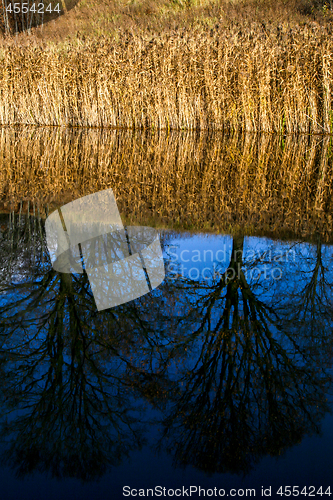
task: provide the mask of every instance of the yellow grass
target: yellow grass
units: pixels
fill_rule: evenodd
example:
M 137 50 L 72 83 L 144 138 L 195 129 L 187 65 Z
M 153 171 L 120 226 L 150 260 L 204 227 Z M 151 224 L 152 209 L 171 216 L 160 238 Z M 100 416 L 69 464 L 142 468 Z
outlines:
M 286 13 L 281 22 L 269 22 L 274 3 L 268 1 L 268 6 L 258 0 L 239 2 L 198 2 L 187 9 L 174 1 L 172 10 L 167 2 L 158 1 L 153 9 L 148 2 L 118 2 L 113 8 L 114 16 L 119 10 L 122 21 L 118 27 L 112 17 L 110 34 L 86 37 L 82 33 L 60 44 L 45 43 L 26 36 L 3 42 L 0 57 L 0 125 L 12 124 L 154 129 L 181 129 L 263 131 L 273 133 L 333 133 L 332 88 L 332 66 L 333 48 L 332 25 L 331 21 L 319 22 L 297 14 L 295 23 L 290 24 Z M 126 12 L 138 24 L 126 26 L 123 19 Z M 162 18 L 164 5 L 166 20 L 158 33 L 156 23 Z M 269 21 L 263 23 L 260 15 L 262 9 Z M 246 12 L 252 13 L 247 22 L 244 16 Z M 67 17 L 62 15 L 59 24 Z

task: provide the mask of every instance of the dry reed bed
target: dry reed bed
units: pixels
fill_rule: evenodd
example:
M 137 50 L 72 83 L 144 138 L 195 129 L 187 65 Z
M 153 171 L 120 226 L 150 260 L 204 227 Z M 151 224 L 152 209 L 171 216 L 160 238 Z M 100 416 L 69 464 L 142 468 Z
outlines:
M 332 76 L 333 42 L 331 28 L 310 24 L 290 30 L 283 26 L 270 28 L 253 24 L 242 30 L 235 25 L 225 28 L 184 30 L 152 38 L 123 32 L 119 34 L 119 41 L 106 38 L 58 47 L 11 47 L 3 50 L 0 59 L 0 125 L 16 124 L 167 129 L 219 129 L 292 133 L 333 133 L 332 95 L 333 81 Z
M 22 210 L 27 210 L 27 200 L 37 203 L 42 214 L 49 203 L 50 210 L 78 197 L 109 188 L 114 190 L 120 210 L 126 221 L 177 228 L 229 232 L 244 230 L 250 234 L 269 234 L 282 237 L 290 235 L 309 238 L 319 233 L 324 241 L 332 241 L 333 187 L 332 143 L 330 137 L 287 137 L 284 143 L 277 137 L 235 134 L 231 137 L 214 134 L 173 133 L 167 134 L 136 133 L 111 131 L 67 129 L 38 129 L 0 130 L 0 210 L 20 209 L 19 202 L 26 200 Z

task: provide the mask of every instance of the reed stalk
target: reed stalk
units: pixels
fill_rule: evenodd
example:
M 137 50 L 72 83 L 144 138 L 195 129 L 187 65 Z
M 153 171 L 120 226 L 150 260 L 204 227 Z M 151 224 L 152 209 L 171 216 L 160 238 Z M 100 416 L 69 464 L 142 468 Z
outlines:
M 4 48 L 1 55 L 0 74 L 0 125 L 4 126 L 21 124 L 47 126 L 182 130 L 219 130 L 295 134 L 332 133 L 332 74 L 333 40 L 330 27 L 308 22 L 305 26 L 290 29 L 287 25 L 266 27 L 264 33 L 261 26 L 255 23 L 241 29 L 237 22 L 225 28 L 218 24 L 212 29 L 198 28 L 162 33 L 158 36 L 120 32 L 118 40 L 108 36 L 88 40 L 79 44 L 70 43 L 43 48 L 36 46 Z

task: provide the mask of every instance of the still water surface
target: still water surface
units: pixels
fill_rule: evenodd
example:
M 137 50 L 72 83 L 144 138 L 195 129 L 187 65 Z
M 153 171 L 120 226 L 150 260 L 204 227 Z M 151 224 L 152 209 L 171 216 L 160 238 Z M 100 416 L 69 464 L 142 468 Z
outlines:
M 208 184 L 209 157 L 218 147 L 206 142 L 206 160 L 186 151 L 184 137 L 168 144 L 159 143 L 175 178 L 162 170 L 150 206 L 145 205 L 146 225 L 157 220 L 175 226 L 162 195 L 177 191 L 183 155 L 187 154 L 188 193 L 198 191 L 200 211 L 184 224 L 193 230 L 160 229 L 166 276 L 161 286 L 137 300 L 103 311 L 97 311 L 86 274 L 61 274 L 52 269 L 46 247 L 43 213 L 53 210 L 50 186 L 34 167 L 43 159 L 55 179 L 57 159 L 49 154 L 53 143 L 45 140 L 29 152 L 16 142 L 17 151 L 21 151 L 31 176 L 45 181 L 44 191 L 23 194 L 24 181 L 30 190 L 29 177 L 12 153 L 12 138 L 3 138 L 1 153 L 4 160 L 1 175 L 7 180 L 2 194 L 4 212 L 1 216 L 0 261 L 0 372 L 1 498 L 8 499 L 93 499 L 122 498 L 123 486 L 146 489 L 160 486 L 170 489 L 195 487 L 225 489 L 254 488 L 259 498 L 262 488 L 272 487 L 272 498 L 282 498 L 275 494 L 280 486 L 323 487 L 324 493 L 331 484 L 333 462 L 332 377 L 333 350 L 332 323 L 333 254 L 330 229 L 330 183 L 326 175 L 331 169 L 329 145 L 317 142 L 307 171 L 295 171 L 295 160 L 304 157 L 305 147 L 286 164 L 286 145 L 264 146 L 291 175 L 283 188 L 290 194 L 297 179 L 308 180 L 308 192 L 285 199 L 282 192 L 269 193 L 266 182 L 275 183 L 270 172 L 261 172 L 260 191 L 266 207 L 265 218 L 258 210 L 260 197 L 250 189 L 254 163 L 264 157 L 249 139 L 223 139 L 224 158 L 235 154 L 241 140 L 244 148 L 238 150 L 244 191 L 240 193 L 229 170 L 230 189 L 243 205 L 233 206 L 220 171 L 210 163 L 215 178 Z M 141 189 L 136 182 L 123 185 L 126 169 L 121 170 L 119 157 L 112 167 L 124 218 L 129 217 L 123 192 L 127 191 L 136 217 L 140 199 L 148 199 L 146 190 L 152 178 Z M 124 141 L 151 161 L 151 173 L 162 168 L 158 149 L 148 150 L 157 138 L 135 138 Z M 215 235 L 212 229 L 222 231 L 227 219 L 219 217 L 218 202 L 228 208 L 237 231 Z M 75 180 L 79 186 L 71 198 L 92 192 L 87 171 Z M 106 146 L 103 141 L 93 170 L 104 169 Z M 206 181 L 192 173 L 190 166 L 206 170 Z M 200 218 L 210 220 L 210 233 L 200 230 Z M 285 216 L 281 239 L 279 233 L 279 206 Z M 60 178 L 59 194 L 73 180 Z M 82 165 L 88 161 L 89 154 L 85 149 L 81 154 Z M 21 170 L 21 185 L 14 180 Z M 256 214 L 257 226 L 251 225 Z

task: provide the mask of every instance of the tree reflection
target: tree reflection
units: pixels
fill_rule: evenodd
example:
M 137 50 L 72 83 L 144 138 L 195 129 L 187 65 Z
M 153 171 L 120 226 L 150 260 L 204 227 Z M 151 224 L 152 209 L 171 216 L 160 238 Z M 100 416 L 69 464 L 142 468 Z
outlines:
M 63 274 L 37 264 L 31 270 L 31 277 L 20 283 L 7 284 L 0 302 L 0 372 L 3 412 L 1 435 L 7 444 L 3 457 L 21 475 L 37 470 L 50 472 L 54 476 L 74 476 L 89 480 L 104 473 L 110 465 L 116 465 L 131 451 L 141 446 L 144 441 L 142 432 L 143 428 L 139 402 L 134 397 L 131 376 L 134 372 L 141 380 L 146 378 L 145 366 L 150 366 L 149 356 L 144 359 L 144 353 L 150 353 L 153 336 L 149 323 L 141 319 L 135 304 L 131 303 L 101 313 L 96 310 L 87 275 Z M 146 384 L 153 383 L 148 373 Z M 146 365 L 137 362 L 140 358 Z M 146 307 L 142 300 L 142 310 Z
M 75 476 L 88 481 L 102 474 L 144 443 L 145 421 L 150 420 L 142 408 L 147 401 L 162 411 L 164 430 L 159 446 L 170 451 L 179 465 L 189 464 L 208 472 L 247 472 L 263 455 L 277 455 L 298 442 L 308 433 L 318 431 L 320 420 L 329 409 L 327 399 L 329 384 L 327 342 L 318 343 L 324 324 L 331 327 L 331 323 L 321 321 L 321 314 L 330 303 L 330 294 L 326 291 L 318 297 L 320 269 L 326 269 L 317 246 L 316 261 L 312 278 L 291 289 L 289 280 L 304 271 L 300 260 L 290 275 L 277 282 L 249 279 L 246 270 L 252 265 L 244 259 L 244 237 L 234 237 L 230 261 L 224 271 L 210 281 L 168 280 L 159 289 L 132 302 L 104 311 L 97 311 L 86 275 L 56 273 L 42 256 L 46 245 L 41 239 L 28 273 L 24 261 L 30 243 L 22 240 L 15 252 L 2 253 L 10 259 L 11 277 L 21 269 L 25 272 L 15 280 L 9 280 L 4 270 L 0 299 L 0 394 L 2 409 L 1 435 L 6 444 L 2 459 L 21 475 L 37 470 L 57 476 Z M 319 303 L 309 331 L 309 305 Z M 316 337 L 309 334 L 317 325 Z M 326 363 L 321 363 L 321 354 L 325 355 Z M 19 253 L 25 243 L 25 253 Z M 330 281 L 326 270 L 326 282 Z
M 174 348 L 181 360 L 178 364 L 178 390 L 164 422 L 164 434 L 159 446 L 166 446 L 174 455 L 176 464 L 186 465 L 190 464 L 208 472 L 247 472 L 263 455 L 280 455 L 286 448 L 299 442 L 305 434 L 318 430 L 318 423 L 329 408 L 326 397 L 330 381 L 328 374 L 311 352 L 311 344 L 303 342 L 301 330 L 295 337 L 293 324 L 284 321 L 283 326 L 274 306 L 274 291 L 249 284 L 246 278 L 242 259 L 244 238 L 235 236 L 230 262 L 226 270 L 214 284 L 192 283 L 187 279 L 183 285 L 186 290 L 198 289 L 188 302 L 187 313 L 183 316 Z
M 282 283 L 278 292 L 281 298 L 278 308 L 281 318 L 289 327 L 297 338 L 302 330 L 302 343 L 306 342 L 313 355 L 316 353 L 321 364 L 325 362 L 331 363 L 333 346 L 331 341 L 332 323 L 332 294 L 333 290 L 332 267 L 333 260 L 331 248 L 323 245 L 318 234 L 315 245 L 294 244 L 294 262 L 289 267 L 291 286 L 286 290 Z M 288 300 L 284 299 L 287 295 Z
M 22 307 L 26 305 L 21 302 L 19 310 L 2 322 L 2 333 L 1 373 L 5 386 L 6 399 L 9 404 L 9 417 L 3 428 L 3 436 L 9 440 L 5 458 L 22 474 L 36 470 L 49 471 L 56 476 L 68 475 L 89 479 L 103 473 L 108 465 L 117 465 L 122 457 L 128 454 L 129 450 L 141 445 L 142 441 L 138 417 L 133 416 L 134 406 L 125 380 L 126 366 L 122 366 L 117 351 L 119 347 L 118 334 L 105 326 L 100 332 L 101 322 L 89 317 L 89 295 L 85 288 L 87 279 L 75 279 L 70 275 L 60 275 L 51 270 L 44 277 L 38 288 L 26 298 L 34 315 L 29 318 L 29 305 L 22 314 Z M 110 337 L 103 343 L 103 333 L 107 333 Z M 41 314 L 35 315 L 39 305 Z

